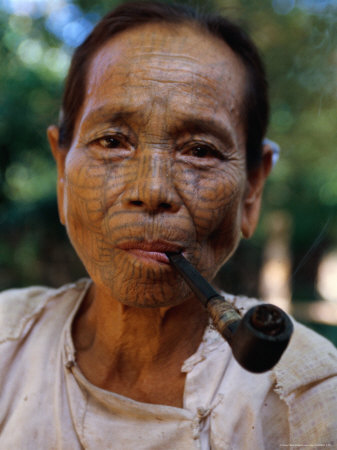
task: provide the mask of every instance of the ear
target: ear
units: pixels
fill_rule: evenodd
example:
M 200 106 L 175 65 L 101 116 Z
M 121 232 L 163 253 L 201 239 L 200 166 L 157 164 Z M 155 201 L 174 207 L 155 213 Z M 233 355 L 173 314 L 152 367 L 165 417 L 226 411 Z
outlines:
M 262 160 L 259 166 L 248 171 L 247 176 L 247 185 L 244 200 L 241 224 L 241 230 L 244 237 L 247 238 L 251 237 L 254 232 L 258 222 L 263 190 L 265 181 L 271 170 L 272 166 L 272 150 L 269 144 L 264 144 L 263 147 Z
M 55 160 L 57 165 L 57 196 L 59 216 L 61 223 L 65 226 L 65 197 L 64 189 L 65 171 L 65 160 L 67 153 L 67 149 L 60 148 L 59 143 L 59 130 L 57 126 L 53 125 L 48 127 L 47 131 L 47 135 L 50 147 Z

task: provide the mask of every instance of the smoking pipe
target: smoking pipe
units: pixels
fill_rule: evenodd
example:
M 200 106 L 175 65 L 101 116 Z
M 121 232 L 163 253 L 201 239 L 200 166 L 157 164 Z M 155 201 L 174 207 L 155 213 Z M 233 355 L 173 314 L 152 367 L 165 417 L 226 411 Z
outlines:
M 276 306 L 269 304 L 263 304 L 253 307 L 242 317 L 234 306 L 224 299 L 202 276 L 182 254 L 165 252 L 173 266 L 183 278 L 207 310 L 211 317 L 215 327 L 231 347 L 234 357 L 243 368 L 254 373 L 260 373 L 270 370 L 280 359 L 290 340 L 293 330 L 293 325 L 286 313 Z

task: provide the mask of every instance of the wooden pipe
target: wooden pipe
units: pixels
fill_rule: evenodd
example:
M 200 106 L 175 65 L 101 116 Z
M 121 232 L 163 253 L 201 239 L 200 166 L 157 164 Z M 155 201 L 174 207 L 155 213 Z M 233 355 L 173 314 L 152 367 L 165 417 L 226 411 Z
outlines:
M 260 373 L 270 370 L 280 359 L 290 340 L 293 330 L 293 325 L 286 313 L 276 306 L 269 304 L 262 304 L 249 309 L 242 318 L 237 309 L 220 295 L 202 276 L 182 254 L 166 252 L 170 262 L 187 283 L 200 301 L 204 305 L 211 317 L 215 327 L 231 347 L 234 357 L 243 368 L 251 372 Z

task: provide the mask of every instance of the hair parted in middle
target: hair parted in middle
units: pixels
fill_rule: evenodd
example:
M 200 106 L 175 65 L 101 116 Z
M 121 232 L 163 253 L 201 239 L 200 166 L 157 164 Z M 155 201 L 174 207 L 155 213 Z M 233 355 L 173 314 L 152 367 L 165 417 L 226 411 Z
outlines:
M 86 89 L 86 78 L 91 60 L 96 52 L 109 40 L 124 31 L 150 23 L 183 24 L 191 23 L 200 27 L 200 29 L 220 39 L 230 47 L 243 63 L 246 70 L 246 88 L 242 95 L 243 100 L 242 109 L 242 119 L 244 123 L 246 138 L 246 157 L 248 170 L 260 164 L 262 153 L 262 142 L 265 135 L 269 119 L 269 111 L 268 88 L 264 66 L 256 47 L 243 29 L 228 19 L 218 14 L 203 12 L 199 8 L 173 3 L 162 3 L 158 1 L 137 1 L 124 3 L 104 16 L 81 45 L 75 50 L 67 78 L 63 98 L 60 121 L 59 145 L 66 149 L 71 146 L 76 118 L 84 100 Z

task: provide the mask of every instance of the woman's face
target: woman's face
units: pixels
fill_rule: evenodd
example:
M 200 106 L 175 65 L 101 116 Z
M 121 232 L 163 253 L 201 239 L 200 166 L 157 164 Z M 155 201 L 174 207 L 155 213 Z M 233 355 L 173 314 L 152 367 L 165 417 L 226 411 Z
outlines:
M 210 280 L 237 247 L 241 228 L 247 227 L 252 202 L 246 200 L 251 193 L 246 171 L 244 127 L 241 114 L 245 82 L 245 69 L 235 54 L 222 42 L 189 25 L 148 24 L 119 34 L 103 46 L 93 58 L 87 76 L 86 97 L 77 119 L 72 144 L 68 151 L 55 150 L 59 173 L 58 194 L 60 215 L 72 243 L 93 281 L 120 302 L 135 306 L 167 306 L 179 303 L 190 295 L 189 289 L 170 265 L 165 255 L 165 250 L 180 251 Z

